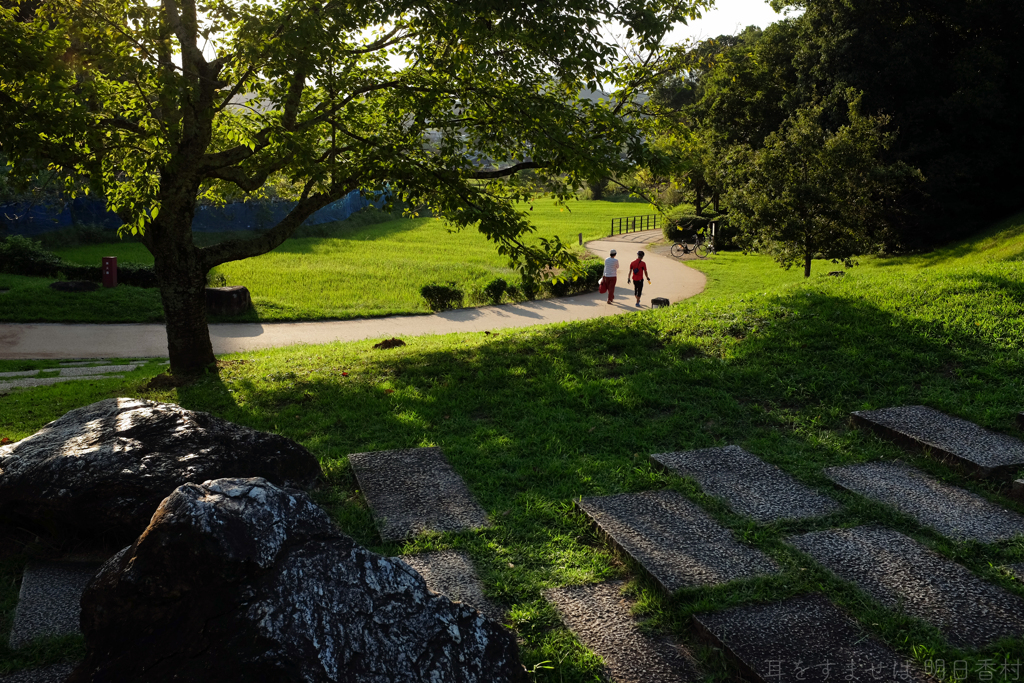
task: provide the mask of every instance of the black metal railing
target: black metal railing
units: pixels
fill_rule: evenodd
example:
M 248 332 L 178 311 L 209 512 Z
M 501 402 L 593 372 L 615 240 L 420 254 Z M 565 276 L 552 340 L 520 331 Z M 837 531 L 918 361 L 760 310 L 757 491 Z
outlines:
M 611 231 L 610 236 L 637 231 L 658 229 L 658 223 L 659 215 L 655 214 L 636 216 L 611 219 Z

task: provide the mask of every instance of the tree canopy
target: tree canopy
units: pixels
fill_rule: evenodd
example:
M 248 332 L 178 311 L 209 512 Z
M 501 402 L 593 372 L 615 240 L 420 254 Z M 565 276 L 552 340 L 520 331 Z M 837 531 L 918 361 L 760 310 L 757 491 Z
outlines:
M 848 122 L 833 131 L 821 123 L 829 106 L 824 101 L 800 108 L 775 131 L 769 134 L 756 152 L 746 145 L 730 160 L 735 169 L 727 201 L 731 209 L 730 220 L 741 232 L 741 245 L 771 255 L 783 266 L 803 265 L 805 278 L 810 276 L 812 259 L 819 256 L 852 265 L 851 256 L 869 251 L 884 238 L 891 205 L 921 173 L 901 162 L 888 164 L 878 161 L 893 135 L 881 132 L 887 122 L 884 117 L 867 117 L 860 112 L 860 97 L 852 90 L 846 94 Z
M 528 243 L 530 225 L 514 206 L 533 190 L 516 172 L 533 169 L 563 196 L 586 179 L 612 175 L 646 154 L 644 140 L 622 110 L 641 83 L 638 70 L 621 70 L 619 48 L 601 31 L 606 22 L 617 21 L 638 50 L 652 50 L 672 24 L 695 16 L 705 0 L 502 0 L 400 0 L 394 3 L 356 3 L 343 1 L 127 0 L 13 0 L 0 11 L 0 149 L 15 177 L 48 169 L 61 175 L 67 189 L 101 195 L 153 252 L 167 323 L 172 371 L 193 372 L 214 362 L 205 317 L 205 273 L 220 263 L 261 254 L 281 244 L 310 214 L 353 190 L 381 191 L 426 205 L 458 228 L 476 226 L 529 275 L 548 265 L 572 266 L 572 258 L 560 242 Z M 258 195 L 268 182 L 282 182 L 294 189 L 296 204 L 288 216 L 266 232 L 204 248 L 193 245 L 190 230 L 197 200 Z M 618 104 L 580 101 L 578 92 L 602 84 L 620 89 Z M 405 59 L 402 69 L 390 66 L 396 56 Z
M 835 135 L 850 124 L 847 92 L 856 92 L 863 115 L 883 126 L 885 145 L 876 148 L 879 167 L 920 169 L 925 181 L 902 184 L 904 191 L 889 197 L 859 247 L 892 251 L 926 248 L 970 234 L 989 222 L 1024 206 L 1019 188 L 1024 182 L 1024 136 L 1020 135 L 1019 113 L 1024 107 L 1024 57 L 1024 4 L 1016 0 L 870 0 L 854 2 L 847 0 L 774 1 L 777 10 L 791 5 L 803 11 L 761 30 L 750 27 L 736 36 L 723 36 L 670 54 L 651 102 L 651 134 L 676 156 L 676 172 L 689 192 L 686 200 L 699 203 L 702 179 L 712 193 L 725 194 L 727 177 L 748 182 L 751 176 L 733 173 L 721 164 L 754 163 L 759 150 L 788 138 L 803 109 L 814 109 L 814 119 L 826 135 Z

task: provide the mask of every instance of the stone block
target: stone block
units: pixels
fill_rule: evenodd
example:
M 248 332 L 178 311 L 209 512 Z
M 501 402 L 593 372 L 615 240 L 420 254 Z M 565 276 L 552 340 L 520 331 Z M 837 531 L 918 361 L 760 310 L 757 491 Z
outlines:
M 939 629 L 951 645 L 964 649 L 977 649 L 1003 637 L 1017 638 L 1024 634 L 1024 600 L 982 580 L 964 567 L 943 557 L 903 534 L 882 527 L 858 527 L 813 532 L 789 538 L 790 542 L 843 579 L 852 582 L 887 607 L 927 622 Z
M 421 575 L 431 591 L 443 595 L 454 602 L 460 602 L 473 607 L 491 619 L 500 622 L 504 620 L 504 611 L 485 596 L 483 586 L 469 557 L 463 553 L 455 551 L 442 551 L 405 556 L 400 558 Z
M 349 460 L 361 489 L 370 507 L 383 542 L 397 542 L 427 531 L 452 532 L 488 527 L 487 515 L 474 498 L 465 483 L 453 469 L 439 448 L 416 448 L 410 449 L 349 454 Z
M 631 603 L 621 595 L 625 582 L 616 581 L 584 586 L 564 587 L 548 591 L 543 595 L 555 608 L 564 623 L 583 644 L 605 661 L 607 679 L 620 683 L 682 683 L 701 680 L 691 656 L 680 646 L 667 638 L 643 634 L 631 612 Z
M 79 540 L 85 535 L 121 545 L 132 542 L 147 526 L 161 501 L 179 485 L 236 474 L 260 476 L 285 486 L 307 489 L 314 485 L 322 471 L 315 457 L 298 443 L 281 436 L 230 423 L 203 412 L 185 410 L 179 406 L 131 398 L 112 398 L 74 409 L 23 440 L 0 447 L 0 511 L 45 534 L 55 531 Z M 50 378 L 31 381 L 63 381 L 75 378 Z
M 100 567 L 100 563 L 64 562 L 33 562 L 27 566 L 24 573 L 9 642 L 12 649 L 23 647 L 37 638 L 62 636 L 79 633 L 80 600 L 85 588 Z
M 652 308 L 659 308 L 666 307 L 670 305 L 669 299 L 662 297 L 656 297 L 651 299 L 651 304 Z
M 721 447 L 680 452 L 656 454 L 650 456 L 653 462 L 678 475 L 696 479 L 706 494 L 725 500 L 733 510 L 765 524 L 784 519 L 797 519 L 827 515 L 840 507 L 836 501 L 805 486 L 777 467 L 736 446 Z
M 911 681 L 923 683 L 931 680 L 914 663 L 863 631 L 859 625 L 820 594 L 807 594 L 772 603 L 742 606 L 718 612 L 694 615 L 694 623 L 700 635 L 714 646 L 722 649 L 735 661 L 747 679 L 761 683 L 834 683 L 838 681 Z
M 903 406 L 869 411 L 858 411 L 851 414 L 852 423 L 872 430 L 882 436 L 911 449 L 924 450 L 935 456 L 958 465 L 977 477 L 1005 479 L 1024 466 L 1024 442 L 1013 437 L 988 430 L 968 421 L 925 406 Z
M 728 529 L 722 527 L 698 506 L 675 491 L 665 490 L 582 499 L 575 504 L 590 518 L 616 547 L 639 564 L 666 593 L 672 593 L 682 588 L 723 584 L 733 580 L 779 573 L 780 569 L 776 563 L 758 550 L 739 543 Z
M 0 683 L 64 683 L 78 664 L 76 663 L 60 663 L 38 668 L 24 669 L 0 677 Z
M 237 315 L 248 311 L 252 305 L 250 293 L 245 286 L 230 286 L 226 287 L 209 287 L 205 288 L 207 312 L 216 315 Z
M 875 462 L 865 464 L 826 468 L 824 474 L 842 487 L 893 507 L 921 523 L 954 540 L 975 540 L 982 543 L 996 543 L 1024 535 L 1024 516 L 1004 509 L 980 496 L 958 487 L 943 483 L 913 468 L 893 462 Z
M 87 653 L 72 681 L 145 681 L 151 683 L 226 681 L 280 682 L 433 681 L 448 683 L 527 683 L 514 634 L 472 608 L 430 591 L 422 577 L 401 560 L 373 554 L 339 531 L 327 513 L 300 491 L 283 489 L 259 478 L 227 478 L 180 486 L 162 502 L 143 535 L 104 564 L 83 595 L 81 622 Z

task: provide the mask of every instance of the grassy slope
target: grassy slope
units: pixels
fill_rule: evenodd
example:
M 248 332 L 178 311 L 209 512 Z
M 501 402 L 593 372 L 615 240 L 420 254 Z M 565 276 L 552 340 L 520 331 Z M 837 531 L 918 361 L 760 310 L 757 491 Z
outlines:
M 277 321 L 286 320 L 335 319 L 429 312 L 419 292 L 424 284 L 453 281 L 467 293 L 478 290 L 498 276 L 515 283 L 519 279 L 507 266 L 507 261 L 480 232 L 449 233 L 442 221 L 430 218 L 398 220 L 354 228 L 335 238 L 293 238 L 272 253 L 219 266 L 214 272 L 225 276 L 228 283 L 248 286 L 254 302 L 254 312 L 243 320 Z M 0 321 L 149 321 L 163 319 L 157 291 L 118 287 L 117 294 L 103 291 L 73 296 L 74 306 L 66 305 L 73 298 L 48 291 L 43 279 L 0 276 L 0 286 L 12 289 L 0 301 Z M 537 230 L 530 239 L 556 237 L 576 246 L 581 232 L 585 242 L 608 234 L 610 219 L 652 212 L 645 204 L 581 201 L 560 208 L 551 201 L 538 199 L 527 213 Z M 137 241 L 108 245 L 89 245 L 56 251 L 62 257 L 75 263 L 98 264 L 102 256 L 116 255 L 120 262 L 152 264 L 152 257 Z
M 228 357 L 220 374 L 175 391 L 148 391 L 141 380 L 45 388 L 0 398 L 0 437 L 22 438 L 71 408 L 108 396 L 133 395 L 174 402 L 297 439 L 320 457 L 330 485 L 316 495 L 347 533 L 386 555 L 454 547 L 471 554 L 491 597 L 510 606 L 509 623 L 522 636 L 524 664 L 553 666 L 537 671 L 537 681 L 591 681 L 600 665 L 563 627 L 540 593 L 548 587 L 626 577 L 650 628 L 670 632 L 694 646 L 711 680 L 735 676 L 719 653 L 696 644 L 689 620 L 692 613 L 821 590 L 877 637 L 922 663 L 930 657 L 967 661 L 972 681 L 982 660 L 1024 659 L 1024 639 L 1007 640 L 971 654 L 947 646 L 936 629 L 884 608 L 785 544 L 788 534 L 874 522 L 900 530 L 1023 598 L 1024 588 L 1000 567 L 1024 560 L 1024 540 L 993 546 L 952 542 L 885 507 L 836 489 L 820 472 L 826 466 L 896 457 L 1024 514 L 1024 506 L 1006 499 L 1004 489 L 973 482 L 940 464 L 912 455 L 847 425 L 851 410 L 923 403 L 1020 437 L 1012 418 L 1024 405 L 1024 261 L 1019 261 L 1024 213 L 988 236 L 956 249 L 911 259 L 870 260 L 844 277 L 795 277 L 760 257 L 723 256 L 700 263 L 711 276 L 710 292 L 669 308 L 587 322 L 499 333 L 418 338 L 393 351 L 373 351 L 370 342 L 284 349 Z M 636 569 L 610 551 L 571 506 L 577 497 L 670 487 L 694 499 L 742 539 L 777 559 L 785 571 L 779 576 L 661 597 Z M 426 537 L 401 545 L 381 545 L 347 464 L 346 453 L 424 445 L 440 445 L 494 520 L 493 529 L 472 533 Z M 737 443 L 841 501 L 844 509 L 826 519 L 757 526 L 703 495 L 694 482 L 654 471 L 645 460 L 650 453 Z M 9 611 L 19 561 L 8 562 L 0 600 Z M 12 657 L 0 648 L 0 667 Z

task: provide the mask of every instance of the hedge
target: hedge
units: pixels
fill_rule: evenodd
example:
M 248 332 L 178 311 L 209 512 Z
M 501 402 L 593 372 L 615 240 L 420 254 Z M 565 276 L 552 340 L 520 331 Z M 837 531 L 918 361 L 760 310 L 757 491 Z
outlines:
M 51 252 L 43 248 L 39 242 L 22 236 L 12 235 L 0 241 L 0 272 L 21 275 L 102 282 L 102 269 L 101 265 L 91 266 L 71 263 L 63 260 Z M 154 267 L 134 264 L 123 264 L 118 266 L 118 280 L 119 284 L 150 288 L 158 287 Z

